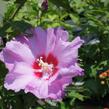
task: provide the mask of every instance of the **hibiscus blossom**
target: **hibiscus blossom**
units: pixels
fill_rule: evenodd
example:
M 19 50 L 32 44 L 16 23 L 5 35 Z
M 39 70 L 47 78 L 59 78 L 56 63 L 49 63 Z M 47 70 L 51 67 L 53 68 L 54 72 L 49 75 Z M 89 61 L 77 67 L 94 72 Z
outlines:
M 78 48 L 83 44 L 83 40 L 80 39 L 80 37 L 77 37 L 71 42 L 68 41 L 68 33 L 62 29 L 60 28 L 50 28 L 46 30 L 41 29 L 43 28 L 38 27 L 32 30 L 32 37 L 27 37 L 23 35 L 17 37 L 9 42 L 6 43 L 6 47 L 1 51 L 0 56 L 0 60 L 4 62 L 9 71 L 5 78 L 4 87 L 9 90 L 13 90 L 16 92 L 23 90 L 27 93 L 29 92 L 33 94 L 39 98 L 49 99 L 53 99 L 57 100 L 62 99 L 62 98 L 64 94 L 64 88 L 71 83 L 72 83 L 72 78 L 76 76 L 80 76 L 83 75 L 83 69 L 79 67 L 77 63 L 78 59 Z

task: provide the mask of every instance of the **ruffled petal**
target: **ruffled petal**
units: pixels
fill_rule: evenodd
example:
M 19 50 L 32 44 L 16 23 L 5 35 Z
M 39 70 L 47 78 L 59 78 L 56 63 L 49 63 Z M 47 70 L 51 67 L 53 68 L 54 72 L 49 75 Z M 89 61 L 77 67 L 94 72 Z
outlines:
M 57 44 L 56 42 L 55 47 L 53 53 L 57 58 L 59 61 L 59 66 L 62 67 L 67 67 L 71 65 L 76 63 L 77 62 L 78 54 L 78 48 L 82 45 L 84 41 L 79 38 L 81 37 L 79 37 L 75 38 L 72 42 L 66 42 L 60 39 L 61 40 L 57 41 Z
M 25 88 L 25 92 L 28 93 L 29 92 L 33 94 L 37 97 L 41 99 L 43 98 L 47 98 L 48 96 L 48 81 L 47 81 L 40 79 L 36 79 L 38 78 L 35 79 L 29 83 L 27 87 Z
M 48 29 L 47 30 L 47 43 L 46 54 L 48 54 L 53 51 L 53 50 L 55 46 L 56 41 L 56 37 L 54 33 L 54 29 L 50 28 Z
M 64 41 L 67 41 L 68 39 L 68 32 L 64 30 L 61 28 L 58 28 L 54 29 L 55 31 L 54 30 L 55 34 L 56 38 L 57 36 L 57 41 L 60 39 Z
M 22 60 L 18 55 L 13 53 L 10 51 L 4 49 L 0 54 L 0 60 L 5 63 L 5 64 L 9 71 L 11 71 L 13 69 L 14 65 L 14 64 L 17 60 L 17 62 L 23 61 Z
M 20 62 L 16 63 L 12 71 L 8 73 L 5 79 L 4 87 L 8 89 L 9 91 L 10 89 L 15 91 L 16 92 L 20 91 L 20 90 L 25 88 L 29 83 L 30 82 L 35 78 L 33 71 L 33 69 L 31 69 L 31 67 L 24 63 Z
M 46 34 L 47 32 L 47 43 L 46 52 L 47 54 L 54 51 L 52 50 L 55 48 L 55 44 L 57 44 L 57 41 L 61 39 L 61 40 L 66 41 L 68 40 L 68 32 L 64 30 L 61 28 L 54 28 L 56 29 L 52 28 L 48 28 Z
M 64 77 L 56 79 L 56 80 L 49 85 L 49 92 L 47 93 L 49 93 L 48 97 L 52 99 L 61 100 L 62 99 L 64 95 L 64 91 L 65 87 L 71 83 L 72 82 L 72 78 L 68 76 L 66 77 Z
M 33 53 L 35 57 L 36 57 L 42 54 L 45 54 L 46 48 L 47 38 L 46 31 L 39 27 L 38 27 L 34 29 L 33 30 L 33 36 L 29 38 L 29 46 Z
M 10 64 L 14 64 L 14 62 L 19 61 L 23 61 L 29 63 L 27 64 L 31 64 L 35 59 L 31 51 L 28 47 L 27 45 L 23 44 L 19 43 L 21 42 L 13 41 L 9 41 L 11 42 L 7 42 L 6 46 L 0 54 L 0 60 L 1 60 L 7 64 L 7 65 Z M 7 66 L 8 68 L 10 67 L 8 66 Z
M 29 40 L 24 34 L 21 35 L 17 36 L 14 38 L 12 39 L 15 41 L 19 41 L 20 43 L 28 45 L 29 43 L 28 44 Z
M 47 43 L 47 35 L 46 31 L 39 27 L 38 27 L 34 29 L 32 29 L 29 31 L 31 35 L 29 38 L 29 36 L 27 37 L 24 35 L 18 36 L 13 40 L 20 41 L 22 43 L 27 45 L 31 50 L 35 57 L 36 57 L 40 55 L 45 54 Z
M 72 78 L 78 76 L 83 76 L 84 74 L 84 70 L 83 69 L 79 67 L 77 63 L 74 64 L 76 65 L 71 65 L 71 66 L 67 68 L 68 67 L 64 68 L 61 68 L 59 72 L 59 75 L 62 76 L 71 76 Z

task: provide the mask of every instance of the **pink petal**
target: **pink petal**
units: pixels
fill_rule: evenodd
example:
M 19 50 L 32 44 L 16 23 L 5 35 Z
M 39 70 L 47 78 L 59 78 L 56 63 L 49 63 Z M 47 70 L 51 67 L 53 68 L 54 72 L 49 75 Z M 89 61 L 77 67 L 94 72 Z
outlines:
M 17 54 L 15 54 L 10 51 L 4 49 L 0 54 L 0 60 L 3 62 L 5 62 L 5 64 L 9 71 L 11 71 L 13 69 L 14 65 L 15 62 L 18 61 L 16 62 L 22 61 Z
M 68 67 L 70 65 L 75 63 L 76 61 L 77 63 L 78 53 L 78 48 L 83 44 L 83 40 L 81 40 L 78 36 L 74 41 L 70 42 L 64 42 L 64 41 L 60 39 L 56 44 L 53 52 L 54 54 L 58 59 L 60 63 L 59 64 L 60 67 Z
M 60 38 L 64 41 L 67 41 L 68 39 L 68 32 L 64 30 L 61 28 L 56 28 L 55 30 L 55 34 L 57 38 L 58 41 Z
M 33 32 L 33 37 L 30 37 L 29 40 L 29 46 L 33 53 L 35 57 L 41 55 L 41 54 L 45 54 L 46 47 L 47 39 L 46 31 L 39 27 L 38 27 L 34 29 Z
M 55 46 L 56 41 L 56 37 L 54 33 L 54 29 L 50 28 L 48 29 L 47 30 L 47 45 L 46 52 L 47 54 L 53 51 L 53 50 Z
M 61 68 L 59 72 L 60 75 L 63 76 L 69 76 L 73 77 L 78 76 L 83 76 L 84 73 L 82 72 L 85 71 L 76 64 L 75 65 L 71 65 L 71 66 L 67 68 L 68 67 L 64 68 Z
M 11 41 L 7 43 L 6 46 L 0 54 L 0 59 L 7 64 L 7 66 L 7 68 L 12 69 L 10 68 L 9 67 L 8 65 L 10 65 L 14 64 L 15 61 L 23 61 L 29 63 L 27 64 L 32 64 L 32 63 L 35 59 L 31 51 L 28 47 L 27 45 L 23 44 L 19 43 L 21 42 L 13 41 Z
M 57 41 L 61 39 L 61 40 L 66 41 L 68 40 L 68 32 L 67 32 L 60 28 L 52 29 L 54 28 L 48 28 L 47 31 L 47 47 L 46 51 L 47 55 L 49 52 L 53 52 L 54 47 L 55 49 L 55 44 L 57 44 Z
M 29 83 L 30 82 L 35 78 L 33 73 L 33 69 L 32 69 L 27 65 L 26 64 L 21 62 L 22 63 L 19 62 L 15 64 L 15 66 L 12 71 L 8 73 L 5 79 L 5 82 L 4 87 L 8 89 L 9 91 L 9 89 L 14 90 L 17 92 L 17 91 L 21 91 L 20 90 L 25 88 Z
M 61 100 L 61 98 L 62 98 L 64 94 L 64 90 L 67 85 L 71 84 L 72 80 L 72 78 L 70 77 L 63 77 L 59 79 L 57 79 L 53 82 L 51 84 L 49 87 L 49 91 L 48 94 L 49 92 L 49 97 L 52 99 L 56 99 Z
M 31 81 L 25 89 L 26 94 L 28 92 L 34 93 L 33 94 L 39 98 L 47 98 L 48 96 L 48 81 L 47 81 L 40 79 L 33 79 L 35 80 Z
M 31 29 L 29 32 L 33 34 L 29 37 L 28 38 L 25 36 L 24 35 L 18 36 L 14 39 L 17 41 L 19 41 L 23 44 L 26 44 L 31 50 L 35 57 L 36 57 L 42 54 L 45 54 L 47 42 L 47 35 L 46 31 L 39 27 L 38 27 L 34 29 Z

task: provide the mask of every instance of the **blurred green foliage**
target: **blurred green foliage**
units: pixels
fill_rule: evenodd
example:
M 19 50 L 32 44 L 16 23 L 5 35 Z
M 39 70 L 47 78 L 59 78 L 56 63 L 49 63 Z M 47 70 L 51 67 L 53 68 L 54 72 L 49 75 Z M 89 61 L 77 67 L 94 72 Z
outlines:
M 82 67 L 83 67 L 85 72 L 85 76 L 81 78 L 82 77 L 78 77 L 74 79 L 74 83 L 78 82 L 82 82 L 85 84 L 76 86 L 75 84 L 70 85 L 66 90 L 66 96 L 63 100 L 62 102 L 48 101 L 40 101 L 31 95 L 26 95 L 22 92 L 15 94 L 16 93 L 10 91 L 6 91 L 3 86 L 3 84 L 4 78 L 7 72 L 7 71 L 3 63 L 0 63 L 0 109 L 36 109 L 69 109 L 73 108 L 73 107 L 77 101 L 83 101 L 89 99 L 93 99 L 99 101 L 101 101 L 108 93 L 109 95 L 109 82 L 105 83 L 106 84 L 101 84 L 101 81 L 99 77 L 99 70 L 101 70 L 105 68 L 109 68 L 109 0 L 48 0 L 48 8 L 47 10 L 43 10 L 41 6 L 43 0 L 0 0 L 0 37 L 2 37 L 5 45 L 6 42 L 14 37 L 19 34 L 24 33 L 28 29 L 32 27 L 40 26 L 44 28 L 52 27 L 56 27 L 60 26 L 68 30 L 69 34 L 69 38 L 70 42 L 74 37 L 79 36 L 85 40 L 85 42 L 79 52 L 80 58 L 79 62 Z M 0 45 L 0 49 L 2 49 L 4 45 Z

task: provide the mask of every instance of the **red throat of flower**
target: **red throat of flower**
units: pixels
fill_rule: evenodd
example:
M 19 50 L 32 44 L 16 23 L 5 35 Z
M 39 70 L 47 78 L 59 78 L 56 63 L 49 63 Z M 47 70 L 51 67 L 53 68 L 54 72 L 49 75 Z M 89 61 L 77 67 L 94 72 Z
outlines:
M 57 65 L 58 65 L 58 61 L 56 57 L 54 57 L 52 53 L 50 53 L 46 56 L 44 55 L 40 55 L 39 58 L 36 59 L 32 66 L 34 70 L 35 74 L 36 77 L 39 78 L 43 78 L 47 80 L 51 77 L 56 74 L 58 70 Z

